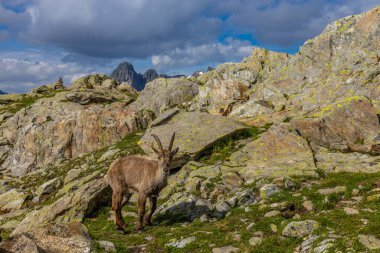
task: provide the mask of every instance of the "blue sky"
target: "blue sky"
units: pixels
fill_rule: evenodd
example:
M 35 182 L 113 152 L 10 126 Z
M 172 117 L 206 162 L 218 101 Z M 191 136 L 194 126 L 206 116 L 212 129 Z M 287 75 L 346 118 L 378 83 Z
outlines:
M 67 85 L 79 76 L 96 72 L 109 74 L 121 61 L 127 60 L 134 65 L 137 71 L 143 72 L 149 68 L 156 68 L 160 73 L 175 74 L 187 74 L 228 61 L 239 61 L 250 53 L 254 45 L 282 52 L 295 53 L 304 41 L 319 34 L 329 22 L 350 15 L 366 11 L 379 4 L 379 0 L 227 0 L 115 0 L 111 1 L 95 0 L 0 0 L 0 89 L 9 92 L 25 92 L 36 86 L 53 82 L 61 75 Z

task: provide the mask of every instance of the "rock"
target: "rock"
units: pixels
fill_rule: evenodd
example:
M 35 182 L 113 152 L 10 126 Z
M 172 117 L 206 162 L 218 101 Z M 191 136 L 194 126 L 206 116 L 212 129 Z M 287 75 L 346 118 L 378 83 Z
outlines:
M 368 196 L 367 197 L 367 201 L 373 202 L 374 201 L 378 201 L 380 198 L 380 194 L 376 194 Z
M 303 204 L 302 204 L 305 209 L 310 212 L 314 210 L 314 206 L 312 202 L 312 201 L 307 200 L 309 201 L 304 201 Z
M 249 244 L 250 245 L 254 247 L 261 244 L 263 239 L 261 238 L 263 237 L 251 237 L 248 242 Z
M 88 105 L 94 103 L 110 103 L 116 100 L 116 98 L 106 93 L 98 93 L 92 92 L 88 91 L 90 92 L 71 92 L 66 94 L 65 96 L 68 101 L 80 104 L 81 105 Z
M 170 242 L 172 243 L 168 243 L 164 246 L 169 246 L 177 248 L 184 248 L 186 245 L 191 243 L 195 241 L 196 239 L 196 237 L 192 236 L 194 237 L 189 237 L 178 241 Z
M 271 196 L 280 192 L 280 190 L 276 185 L 272 184 L 264 184 L 260 189 L 260 197 L 263 198 L 267 198 Z
M 0 210 L 5 212 L 13 210 L 17 210 L 21 209 L 21 208 L 28 196 L 27 194 L 17 189 L 12 189 L 0 195 Z
M 36 189 L 35 194 L 38 196 L 46 194 L 49 194 L 53 192 L 58 189 L 61 185 L 62 183 L 62 179 L 59 177 L 48 181 L 43 184 Z
M 90 181 L 71 193 L 67 194 L 53 203 L 44 207 L 41 209 L 27 214 L 20 224 L 12 233 L 13 236 L 30 231 L 53 221 L 65 221 L 63 222 L 75 221 L 82 222 L 86 214 L 92 211 L 94 207 L 107 203 L 111 200 L 111 190 L 106 182 L 101 178 Z
M 92 241 L 86 229 L 83 224 L 74 222 L 70 223 L 51 223 L 29 232 L 24 235 L 15 236 L 14 239 L 8 240 L 1 243 L 1 247 L 5 246 L 9 249 L 14 248 L 19 249 L 11 252 L 49 252 L 72 253 L 89 253 L 93 251 Z M 34 251 L 27 251 L 30 247 Z
M 198 93 L 198 85 L 192 82 L 185 79 L 179 79 L 175 78 L 171 79 L 167 79 L 159 78 L 147 84 L 145 88 L 140 94 L 136 101 L 131 104 L 132 108 L 136 110 L 148 110 L 152 111 L 157 115 L 158 115 L 165 110 L 182 104 L 191 101 Z
M 223 183 L 229 187 L 230 188 L 236 188 L 241 187 L 244 183 L 244 181 L 235 173 L 230 172 L 222 175 L 222 179 Z
M 307 236 L 313 233 L 314 230 L 319 227 L 319 225 L 316 221 L 310 220 L 307 220 L 303 221 L 295 222 L 290 222 L 284 229 L 282 233 L 283 236 L 290 237 L 297 237 L 299 238 Z
M 354 196 L 354 197 L 359 195 L 360 191 L 359 189 L 354 188 L 352 191 L 352 196 Z
M 359 214 L 359 211 L 357 209 L 348 207 L 346 207 L 345 206 L 344 211 L 347 215 L 355 215 Z
M 192 112 L 183 112 L 174 116 L 166 124 L 157 126 L 149 129 L 140 141 L 140 145 L 144 151 L 153 157 L 156 156 L 152 150 L 151 146 L 152 144 L 156 145 L 151 134 L 157 134 L 161 140 L 164 147 L 167 147 L 173 132 L 176 132 L 176 136 L 173 147 L 179 147 L 179 151 L 175 157 L 173 163 L 173 167 L 178 167 L 184 164 L 190 160 L 198 158 L 202 152 L 209 148 L 217 142 L 223 139 L 237 134 L 243 131 L 245 127 L 228 118 L 212 115 L 206 113 Z M 213 132 L 209 130 L 213 128 Z
M 105 160 L 112 159 L 118 152 L 119 154 L 120 150 L 116 148 L 117 149 L 113 148 L 111 149 L 106 151 L 97 161 L 98 162 L 107 161 Z
M 293 127 L 306 139 L 319 145 L 332 150 L 338 150 L 344 152 L 351 151 L 355 152 L 368 153 L 373 155 L 380 154 L 380 140 L 377 140 L 380 135 L 380 124 L 375 110 L 369 100 L 364 97 L 356 96 L 340 100 L 333 104 L 321 109 L 305 118 L 294 118 L 291 122 Z
M 64 183 L 65 185 L 70 182 L 76 179 L 77 178 L 78 178 L 82 171 L 81 169 L 72 169 L 68 171 L 65 178 L 64 179 Z
M 254 222 L 252 223 L 250 223 L 246 228 L 246 230 L 251 230 L 255 224 Z
M 363 244 L 367 249 L 372 250 L 379 250 L 380 248 L 380 240 L 375 237 L 371 235 L 359 235 L 358 238 L 359 238 L 359 242 Z
M 264 217 L 272 217 L 277 216 L 281 214 L 282 213 L 276 210 L 275 210 L 273 211 L 272 211 L 265 213 Z
M 123 82 L 121 83 L 119 83 L 121 84 L 117 86 L 117 89 L 122 92 L 126 92 L 130 94 L 131 95 L 136 95 L 138 94 L 137 90 L 132 87 L 129 83 Z
M 278 232 L 278 228 L 277 225 L 273 224 L 270 224 L 270 228 L 273 233 L 277 233 Z
M 160 215 L 167 214 L 165 215 L 175 216 L 179 219 L 193 220 L 200 217 L 204 214 L 209 214 L 212 210 L 212 206 L 210 202 L 206 200 L 202 199 L 190 194 L 178 192 L 172 195 L 170 199 L 158 207 L 156 211 L 155 215 Z
M 0 247 L 1 251 L 6 253 L 10 252 L 31 253 L 43 253 L 44 251 L 39 247 L 37 245 L 32 239 L 24 235 L 22 235 L 17 238 L 12 239 L 11 241 L 9 240 L 1 242 Z
M 105 90 L 116 89 L 117 85 L 117 83 L 110 77 L 106 75 L 102 74 L 91 74 L 93 75 L 89 75 L 76 79 L 73 83 L 70 90 L 81 91 L 94 89 L 97 90 Z
M 160 125 L 165 123 L 170 120 L 173 116 L 180 112 L 181 111 L 177 108 L 179 107 L 175 107 L 167 110 L 160 114 L 150 125 L 150 127 L 152 127 Z
M 252 182 L 259 177 L 276 177 L 294 175 L 314 175 L 315 167 L 312 152 L 307 142 L 302 137 L 298 136 L 295 132 L 289 131 L 289 126 L 286 124 L 282 124 L 277 126 L 273 126 L 266 132 L 262 134 L 260 138 L 250 143 L 238 151 L 232 154 L 230 158 L 231 161 L 235 161 L 243 165 L 239 172 L 242 178 L 248 183 Z
M 225 215 L 231 208 L 231 207 L 228 203 L 224 201 L 221 201 L 216 204 L 215 205 L 215 210 L 219 213 L 223 215 Z
M 63 158 L 75 158 L 85 153 L 89 153 L 104 147 L 109 146 L 119 141 L 127 135 L 147 127 L 153 117 L 152 113 L 144 111 L 133 111 L 122 102 L 116 102 L 109 105 L 99 104 L 92 104 L 87 106 L 83 106 L 75 103 L 65 101 L 65 92 L 60 92 L 55 97 L 40 99 L 29 107 L 18 112 L 0 126 L 0 135 L 5 139 L 7 143 L 12 143 L 12 147 L 0 168 L 10 170 L 14 176 L 21 176 L 40 167 L 52 164 Z
M 337 194 L 338 193 L 342 193 L 346 192 L 346 187 L 344 186 L 336 186 L 338 187 L 330 188 L 320 189 L 317 191 L 321 194 L 326 196 L 327 195 L 333 194 L 333 193 Z
M 107 253 L 112 252 L 116 252 L 116 248 L 114 244 L 114 243 L 107 241 L 98 241 L 99 246 L 103 249 L 105 250 L 103 251 Z
M 11 231 L 13 230 L 19 225 L 20 221 L 16 220 L 11 220 L 6 223 L 0 226 L 0 229 Z
M 212 251 L 212 253 L 233 253 L 241 251 L 239 250 L 241 249 L 231 246 L 226 246 L 218 248 L 213 248 Z
M 327 239 L 326 239 L 319 243 L 317 247 L 314 248 L 314 252 L 317 253 L 321 253 L 328 252 L 329 249 L 333 247 L 334 247 L 334 242 L 337 240 L 333 239 L 329 239 L 331 238 Z

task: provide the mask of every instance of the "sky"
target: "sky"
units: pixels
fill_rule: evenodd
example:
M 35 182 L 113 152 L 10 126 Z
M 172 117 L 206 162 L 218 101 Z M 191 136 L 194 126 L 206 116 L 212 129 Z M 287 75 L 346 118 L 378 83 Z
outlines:
M 159 73 L 174 74 L 187 74 L 229 61 L 238 62 L 250 54 L 253 47 L 257 46 L 280 52 L 295 53 L 305 41 L 321 33 L 327 24 L 337 19 L 366 11 L 379 4 L 379 0 L 151 0 L 0 0 L 0 90 L 21 93 L 43 84 L 55 82 L 59 77 L 63 77 L 65 84 L 69 84 L 78 77 L 92 73 L 103 73 L 110 74 L 120 62 L 125 61 L 132 63 L 137 71 L 143 72 L 150 68 L 156 69 Z

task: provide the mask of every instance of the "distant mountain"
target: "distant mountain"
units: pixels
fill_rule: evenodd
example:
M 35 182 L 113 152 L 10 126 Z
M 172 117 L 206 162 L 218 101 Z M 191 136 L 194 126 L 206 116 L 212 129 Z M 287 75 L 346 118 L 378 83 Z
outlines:
M 0 95 L 4 94 L 8 94 L 7 93 L 0 90 Z
M 129 83 L 136 89 L 140 91 L 144 89 L 145 85 L 150 82 L 157 78 L 163 77 L 164 78 L 175 78 L 182 77 L 185 75 L 180 75 L 170 76 L 163 74 L 159 74 L 155 71 L 157 70 L 151 69 L 147 70 L 144 74 L 138 73 L 134 70 L 134 66 L 131 63 L 127 62 L 121 62 L 116 69 L 112 72 L 111 77 L 119 82 L 125 82 Z

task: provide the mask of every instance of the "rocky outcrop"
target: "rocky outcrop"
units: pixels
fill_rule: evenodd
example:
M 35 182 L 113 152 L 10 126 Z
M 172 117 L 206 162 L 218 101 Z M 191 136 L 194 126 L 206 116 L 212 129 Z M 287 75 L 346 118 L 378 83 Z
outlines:
M 172 79 L 167 79 L 159 78 L 148 84 L 145 88 L 140 94 L 136 101 L 130 105 L 136 110 L 148 110 L 152 111 L 157 115 L 166 110 L 172 107 L 177 106 L 187 106 L 187 103 L 191 101 L 198 93 L 198 86 L 197 84 L 183 78 L 179 79 L 174 78 Z
M 259 177 L 277 177 L 291 175 L 313 175 L 316 168 L 314 163 L 312 150 L 310 148 L 306 140 L 296 134 L 298 133 L 291 131 L 290 125 L 286 124 L 282 124 L 277 126 L 273 126 L 266 132 L 262 134 L 260 138 L 248 144 L 244 147 L 231 155 L 231 161 L 240 164 L 239 172 L 247 181 L 251 181 Z
M 149 129 L 140 141 L 141 146 L 145 152 L 155 157 L 155 155 L 150 146 L 155 142 L 151 134 L 155 134 L 159 136 L 165 148 L 168 146 L 171 137 L 174 132 L 176 132 L 174 147 L 179 147 L 179 151 L 175 157 L 174 168 L 183 165 L 190 160 L 198 158 L 201 153 L 217 142 L 227 137 L 235 135 L 244 130 L 244 126 L 230 119 L 224 117 L 212 115 L 206 113 L 192 112 L 185 112 L 174 115 L 167 123 Z
M 7 251 L 8 249 L 12 252 L 31 252 L 35 253 L 42 252 L 77 253 L 90 253 L 93 249 L 93 245 L 91 237 L 89 235 L 87 230 L 83 224 L 75 222 L 69 223 L 51 223 L 42 227 L 21 235 L 16 236 L 10 239 L 3 241 L 0 245 L 0 249 Z
M 111 197 L 111 190 L 106 182 L 101 178 L 90 181 L 82 186 L 78 189 L 70 193 L 59 199 L 52 204 L 46 206 L 39 210 L 29 213 L 22 221 L 12 233 L 12 236 L 18 235 L 35 229 L 51 222 L 56 221 L 68 222 L 73 221 L 82 222 L 86 214 L 88 214 L 96 207 L 102 204 L 109 204 Z
M 344 99 L 326 107 L 319 109 L 315 112 L 309 114 L 305 117 L 301 118 L 293 118 L 292 123 L 293 127 L 307 140 L 316 144 L 332 150 L 338 150 L 342 152 L 346 152 L 351 151 L 355 152 L 368 153 L 374 155 L 380 154 L 380 126 L 377 114 L 371 103 L 367 98 L 358 96 Z
M 80 92 L 74 93 L 70 91 L 58 93 L 55 97 L 43 99 L 38 101 L 28 108 L 22 109 L 0 126 L 0 135 L 2 139 L 2 151 L 6 153 L 2 167 L 14 175 L 20 176 L 47 164 L 53 164 L 61 158 L 74 158 L 78 156 L 112 144 L 129 134 L 147 127 L 153 116 L 150 112 L 142 111 L 135 111 L 124 105 L 131 99 L 125 94 L 125 102 L 115 102 L 110 104 L 96 103 L 100 100 L 92 100 L 96 93 L 89 91 L 89 97 Z

